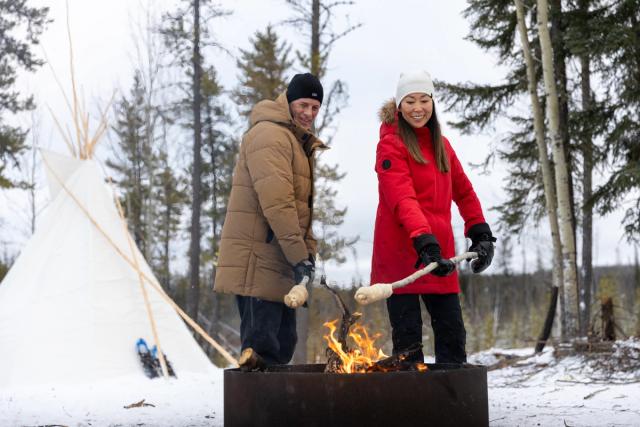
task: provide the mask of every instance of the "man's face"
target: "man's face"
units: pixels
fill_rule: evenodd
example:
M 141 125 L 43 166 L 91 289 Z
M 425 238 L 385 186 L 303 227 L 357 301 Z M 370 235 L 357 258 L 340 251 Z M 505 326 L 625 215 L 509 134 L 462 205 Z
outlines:
M 314 121 L 320 109 L 321 104 L 318 100 L 310 98 L 301 98 L 289 103 L 290 111 L 293 119 L 298 125 L 307 130 L 311 130 Z

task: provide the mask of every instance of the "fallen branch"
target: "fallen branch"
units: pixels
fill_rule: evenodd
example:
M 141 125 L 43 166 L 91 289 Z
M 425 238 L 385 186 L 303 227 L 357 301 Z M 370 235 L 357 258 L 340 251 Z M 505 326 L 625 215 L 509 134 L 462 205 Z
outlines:
M 610 389 L 607 387 L 599 390 L 597 390 L 587 395 L 583 398 L 583 400 L 587 400 L 593 397 L 597 394 L 607 390 Z
M 125 409 L 129 409 L 141 407 L 155 407 L 155 405 L 154 404 L 146 403 L 144 398 L 141 401 L 124 406 Z

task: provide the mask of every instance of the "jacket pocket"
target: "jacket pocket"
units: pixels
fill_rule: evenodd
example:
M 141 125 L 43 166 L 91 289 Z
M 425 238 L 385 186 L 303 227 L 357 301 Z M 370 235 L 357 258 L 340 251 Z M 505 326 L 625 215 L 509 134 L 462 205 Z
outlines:
M 250 287 L 254 285 L 254 281 L 255 271 L 257 259 L 255 252 L 252 251 L 250 255 L 246 271 L 245 281 L 245 285 L 247 285 Z

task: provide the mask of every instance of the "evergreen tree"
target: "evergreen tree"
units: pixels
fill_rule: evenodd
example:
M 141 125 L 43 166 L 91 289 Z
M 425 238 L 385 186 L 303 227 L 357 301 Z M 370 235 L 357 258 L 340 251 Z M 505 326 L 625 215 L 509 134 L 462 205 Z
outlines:
M 329 84 L 325 78 L 330 52 L 336 42 L 343 37 L 358 28 L 361 24 L 351 25 L 341 32 L 336 32 L 333 28 L 335 12 L 337 8 L 354 5 L 354 1 L 344 1 L 336 2 L 317 0 L 286 0 L 296 15 L 285 22 L 300 28 L 306 40 L 308 51 L 297 51 L 298 60 L 303 67 L 319 78 L 325 88 L 331 88 L 325 92 L 322 110 L 315 123 L 315 132 L 326 144 L 330 145 L 338 115 L 348 102 L 347 86 L 340 78 Z M 324 269 L 324 263 L 330 260 L 339 263 L 344 263 L 346 259 L 341 252 L 357 243 L 358 237 L 348 239 L 342 238 L 337 234 L 338 227 L 343 224 L 347 209 L 335 207 L 335 192 L 331 187 L 344 178 L 345 174 L 338 171 L 338 167 L 324 164 L 319 157 L 315 172 L 316 191 L 314 203 L 315 229 L 321 232 L 316 234 L 319 247 L 323 254 L 332 258 L 319 258 L 319 263 Z M 297 327 L 299 343 L 293 360 L 298 363 L 307 363 L 307 345 L 309 314 L 307 309 L 300 314 Z M 312 290 L 309 286 L 310 300 L 312 296 Z
M 558 133 L 570 173 L 567 177 L 573 242 L 566 243 L 575 247 L 575 239 L 578 222 L 582 221 L 583 251 L 581 276 L 584 282 L 579 293 L 581 307 L 588 307 L 580 314 L 581 325 L 587 320 L 591 286 L 591 232 L 591 204 L 600 199 L 591 196 L 591 175 L 594 168 L 605 163 L 605 158 L 601 155 L 603 140 L 609 140 L 609 132 L 614 123 L 615 107 L 610 103 L 615 94 L 599 92 L 597 97 L 591 86 L 592 76 L 612 78 L 612 73 L 603 71 L 611 62 L 608 58 L 607 43 L 594 43 L 593 40 L 610 40 L 609 47 L 620 45 L 620 40 L 614 41 L 612 28 L 620 26 L 609 18 L 612 2 L 598 1 L 567 1 L 551 0 L 549 4 L 550 35 L 554 61 L 554 79 L 558 95 Z M 460 112 L 462 118 L 453 124 L 469 134 L 493 125 L 498 117 L 508 117 L 515 130 L 500 141 L 494 155 L 508 163 L 507 200 L 498 208 L 505 231 L 519 232 L 529 219 L 539 221 L 544 214 L 545 194 L 537 149 L 534 144 L 532 117 L 510 115 L 511 107 L 520 101 L 526 83 L 521 52 L 513 49 L 515 19 L 512 6 L 502 0 L 470 1 L 465 15 L 472 21 L 470 39 L 481 47 L 498 53 L 500 63 L 510 69 L 504 81 L 497 85 L 458 84 L 442 84 L 441 89 L 454 110 Z M 541 50 L 537 30 L 530 33 L 535 68 L 532 77 L 541 82 Z M 538 11 L 536 2 L 524 0 L 524 18 L 532 29 L 535 25 L 535 18 Z M 615 210 L 619 205 L 614 195 L 606 207 Z M 567 64 L 578 62 L 581 70 L 576 73 Z M 560 293 L 561 306 L 566 308 L 565 293 Z M 548 95 L 541 99 L 541 105 L 548 107 Z M 569 258 L 576 257 L 573 251 Z
M 229 136 L 229 128 L 232 124 L 231 118 L 227 112 L 221 98 L 223 89 L 218 83 L 215 68 L 209 67 L 203 75 L 203 96 L 204 128 L 203 155 L 205 159 L 203 182 L 204 195 L 207 201 L 205 209 L 210 231 L 207 237 L 209 256 L 209 260 L 216 261 L 222 226 L 226 213 L 226 208 L 231 189 L 233 168 L 237 151 L 237 142 Z
M 0 259 L 0 284 L 8 272 L 10 267 L 9 263 L 4 259 Z
M 289 58 L 291 47 L 285 42 L 279 43 L 278 37 L 270 25 L 264 32 L 257 31 L 251 40 L 251 50 L 240 50 L 241 56 L 237 61 L 237 65 L 241 72 L 238 78 L 239 82 L 232 94 L 241 114 L 248 117 L 251 110 L 256 103 L 262 100 L 275 98 L 286 90 L 287 84 L 285 78 L 294 62 Z
M 117 150 L 106 164 L 118 174 L 116 181 L 122 195 L 122 203 L 130 230 L 138 247 L 149 261 L 153 243 L 151 239 L 154 235 L 151 230 L 154 215 L 152 203 L 153 178 L 157 167 L 152 141 L 148 136 L 151 131 L 147 126 L 145 118 L 145 110 L 153 107 L 147 104 L 145 96 L 146 91 L 143 85 L 139 71 L 136 71 L 129 98 L 123 97 L 115 106 L 116 123 L 113 129 L 117 139 Z
M 295 12 L 295 16 L 285 22 L 300 28 L 307 41 L 307 51 L 297 51 L 298 60 L 303 67 L 319 78 L 326 90 L 321 111 L 317 120 L 315 129 L 316 133 L 327 145 L 331 144 L 335 130 L 335 126 L 339 113 L 348 103 L 348 93 L 346 83 L 339 79 L 330 84 L 325 77 L 331 51 L 337 41 L 362 25 L 360 24 L 350 25 L 339 33 L 333 29 L 336 9 L 346 6 L 352 6 L 355 2 L 351 1 L 339 2 L 331 2 L 319 0 L 286 0 Z M 343 250 L 355 244 L 357 238 L 344 239 L 338 236 L 337 229 L 344 221 L 347 209 L 341 209 L 335 206 L 335 194 L 332 187 L 347 175 L 338 171 L 339 167 L 325 164 L 320 157 L 316 165 L 316 199 L 314 203 L 314 213 L 317 226 L 319 245 L 330 258 L 321 258 L 319 262 L 333 261 L 339 263 L 345 262 L 346 258 L 342 254 Z M 321 197 L 320 191 L 326 192 Z
M 208 288 L 214 283 L 222 229 L 231 188 L 233 171 L 237 149 L 237 142 L 230 136 L 231 119 L 221 99 L 223 89 L 218 82 L 214 67 L 209 67 L 203 74 L 202 90 L 203 110 L 203 193 L 204 197 L 203 214 L 204 244 L 202 257 L 202 267 Z M 212 292 L 207 292 L 203 302 L 204 306 L 202 311 L 208 319 L 208 334 L 219 336 L 221 315 L 220 296 Z M 208 352 L 212 356 L 216 353 L 213 348 L 209 348 Z
M 192 318 L 197 319 L 200 295 L 201 236 L 202 232 L 201 217 L 203 200 L 202 185 L 203 164 L 202 159 L 202 143 L 203 137 L 202 114 L 203 101 L 202 96 L 202 85 L 204 62 L 203 53 L 208 46 L 219 46 L 213 41 L 209 27 L 211 20 L 229 14 L 208 0 L 182 0 L 182 7 L 171 13 L 164 14 L 160 31 L 164 38 L 166 47 L 172 52 L 175 59 L 173 64 L 183 71 L 185 78 L 180 84 L 187 96 L 179 102 L 179 107 L 190 106 L 188 116 L 185 108 L 177 108 L 178 113 L 183 115 L 183 123 L 191 130 L 193 135 L 191 173 L 191 207 L 189 261 L 189 288 L 186 311 Z
M 186 181 L 176 174 L 168 160 L 167 148 L 163 146 L 158 153 L 158 166 L 154 189 L 154 193 L 157 205 L 154 226 L 157 241 L 152 264 L 157 277 L 165 290 L 175 298 L 177 285 L 173 282 L 173 277 L 171 265 L 173 251 L 172 246 L 180 229 L 181 221 L 181 216 L 188 199 L 185 193 Z
M 49 22 L 47 15 L 49 8 L 45 7 L 32 7 L 27 4 L 27 0 L 1 0 L 0 5 L 0 188 L 9 188 L 15 185 L 7 175 L 7 167 L 10 163 L 18 167 L 18 156 L 25 147 L 24 143 L 27 132 L 19 127 L 10 125 L 4 122 L 7 114 L 14 114 L 34 108 L 32 96 L 21 96 L 14 87 L 19 70 L 33 72 L 44 62 L 33 54 L 32 49 L 38 45 L 40 36 Z
M 606 134 L 606 154 L 608 162 L 613 165 L 611 174 L 606 182 L 595 191 L 594 199 L 601 214 L 606 214 L 617 209 L 622 205 L 626 207 L 623 225 L 628 240 L 640 241 L 640 0 L 623 0 L 621 1 L 606 1 L 606 8 L 590 12 L 605 21 L 597 27 L 598 48 L 605 55 L 597 65 L 604 80 L 603 86 L 610 89 L 606 95 L 614 117 L 614 123 Z

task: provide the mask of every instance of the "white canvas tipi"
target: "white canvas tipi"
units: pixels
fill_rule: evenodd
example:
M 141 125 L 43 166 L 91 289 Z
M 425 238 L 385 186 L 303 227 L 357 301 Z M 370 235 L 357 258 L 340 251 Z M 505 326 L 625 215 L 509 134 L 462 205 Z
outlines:
M 154 340 L 140 284 L 138 271 L 114 248 L 105 235 L 130 259 L 137 259 L 141 272 L 148 277 L 154 276 L 137 248 L 129 243 L 130 237 L 120 217 L 112 196 L 95 161 L 70 158 L 43 151 L 51 192 L 51 201 L 37 230 L 20 255 L 0 286 L 0 388 L 32 384 L 91 382 L 123 376 L 145 377 L 134 344 L 142 337 L 152 346 Z M 173 307 L 152 287 L 145 284 L 162 349 L 171 363 L 178 377 L 187 372 L 209 374 L 212 366 Z M 79 205 L 88 210 L 88 216 Z

